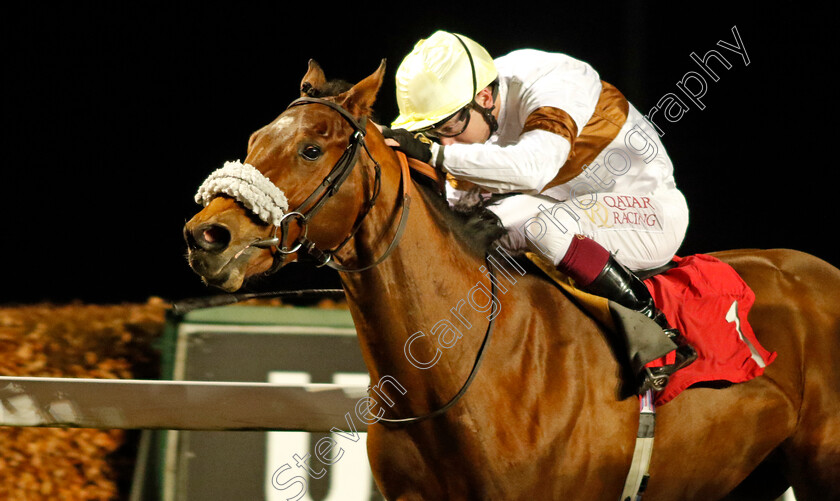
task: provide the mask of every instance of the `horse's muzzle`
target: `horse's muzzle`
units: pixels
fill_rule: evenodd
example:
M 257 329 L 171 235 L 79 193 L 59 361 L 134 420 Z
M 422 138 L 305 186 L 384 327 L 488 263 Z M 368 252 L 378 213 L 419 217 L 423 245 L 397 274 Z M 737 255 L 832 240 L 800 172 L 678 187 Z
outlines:
M 224 251 L 230 243 L 231 239 L 231 233 L 226 227 L 220 224 L 203 224 L 191 229 L 186 225 L 184 229 L 184 238 L 190 251 L 199 250 L 209 253 L 218 253 Z
M 246 253 L 247 247 L 238 251 L 231 246 L 232 236 L 228 228 L 221 224 L 212 223 L 194 226 L 186 225 L 184 229 L 184 236 L 188 250 L 188 262 L 193 271 L 202 277 L 203 281 L 209 285 L 229 291 L 237 290 L 243 282 L 243 270 L 249 257 Z

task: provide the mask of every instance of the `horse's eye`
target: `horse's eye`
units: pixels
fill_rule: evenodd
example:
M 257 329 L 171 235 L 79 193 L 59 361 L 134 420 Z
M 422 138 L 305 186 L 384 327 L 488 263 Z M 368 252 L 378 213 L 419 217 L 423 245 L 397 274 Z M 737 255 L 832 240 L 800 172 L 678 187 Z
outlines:
M 304 159 L 312 161 L 317 160 L 321 156 L 322 152 L 320 148 L 316 145 L 310 145 L 306 145 L 301 149 L 300 154 Z

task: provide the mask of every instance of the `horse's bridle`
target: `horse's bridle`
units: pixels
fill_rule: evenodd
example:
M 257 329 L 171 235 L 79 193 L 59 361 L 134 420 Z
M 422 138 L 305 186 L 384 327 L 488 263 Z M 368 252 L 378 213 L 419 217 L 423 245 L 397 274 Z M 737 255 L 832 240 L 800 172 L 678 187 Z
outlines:
M 397 246 L 405 229 L 411 199 L 409 191 L 410 175 L 406 164 L 402 169 L 401 182 L 403 186 L 402 195 L 402 210 L 397 230 L 389 246 L 382 256 L 366 266 L 355 268 L 346 267 L 334 262 L 333 257 L 359 230 L 363 221 L 375 204 L 380 191 L 381 179 L 381 166 L 372 156 L 364 140 L 366 133 L 367 117 L 363 116 L 359 122 L 348 111 L 338 104 L 329 100 L 311 97 L 301 97 L 290 103 L 287 109 L 297 106 L 311 104 L 325 105 L 339 113 L 350 125 L 353 129 L 346 148 L 331 170 L 316 189 L 293 211 L 285 213 L 278 224 L 274 225 L 272 237 L 253 242 L 248 246 L 260 248 L 274 249 L 272 266 L 266 273 L 271 274 L 280 269 L 284 263 L 287 255 L 302 251 L 313 259 L 318 267 L 327 265 L 340 272 L 358 272 L 372 268 L 386 259 Z M 351 173 L 358 161 L 362 148 L 374 164 L 375 174 L 373 193 L 347 237 L 337 246 L 330 250 L 320 250 L 307 236 L 308 222 L 338 190 Z M 302 233 L 289 249 L 286 244 L 290 221 L 297 219 L 302 228 Z
M 292 102 L 287 109 L 296 106 L 311 104 L 325 105 L 338 112 L 354 129 L 344 153 L 318 187 L 293 211 L 285 213 L 274 227 L 274 236 L 253 242 L 250 247 L 275 248 L 274 261 L 267 274 L 275 272 L 282 266 L 286 255 L 303 250 L 317 261 L 317 266 L 327 265 L 340 272 L 358 272 L 372 268 L 386 259 L 397 246 L 405 229 L 411 199 L 409 191 L 411 180 L 407 162 L 401 162 L 402 210 L 399 223 L 394 237 L 383 255 L 370 264 L 359 268 L 348 268 L 338 264 L 332 258 L 358 231 L 362 222 L 374 205 L 379 194 L 381 178 L 381 165 L 373 158 L 364 141 L 367 119 L 363 116 L 359 122 L 339 104 L 323 99 L 311 97 L 301 97 Z M 348 236 L 334 249 L 325 251 L 318 249 L 306 235 L 308 222 L 337 191 L 352 171 L 358 160 L 362 148 L 374 163 L 375 173 L 374 192 Z M 377 421 L 396 425 L 411 424 L 442 415 L 459 401 L 474 380 L 490 341 L 495 323 L 495 317 L 491 317 L 469 376 L 461 388 L 449 401 L 439 408 L 423 415 L 395 419 L 378 417 Z M 285 243 L 290 218 L 299 218 L 303 229 L 292 248 L 287 248 Z M 486 266 L 490 274 L 491 294 L 496 295 L 496 279 L 492 261 L 485 256 Z M 279 230 L 282 236 L 277 236 Z

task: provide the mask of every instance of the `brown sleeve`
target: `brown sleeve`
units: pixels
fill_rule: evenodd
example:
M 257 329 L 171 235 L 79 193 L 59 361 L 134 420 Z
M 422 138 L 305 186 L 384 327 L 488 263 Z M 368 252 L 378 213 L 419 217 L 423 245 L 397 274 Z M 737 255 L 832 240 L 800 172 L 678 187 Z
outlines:
M 629 104 L 621 92 L 609 83 L 602 81 L 602 90 L 594 112 L 587 123 L 575 138 L 568 159 L 558 172 L 557 176 L 544 187 L 543 191 L 558 185 L 567 183 L 582 173 L 586 166 L 590 163 L 616 138 L 627 119 L 629 111 Z
M 540 107 L 529 115 L 525 122 L 522 133 L 525 133 L 534 130 L 543 130 L 557 134 L 567 139 L 571 144 L 573 150 L 575 139 L 578 134 L 577 126 L 571 116 L 564 110 L 552 107 Z

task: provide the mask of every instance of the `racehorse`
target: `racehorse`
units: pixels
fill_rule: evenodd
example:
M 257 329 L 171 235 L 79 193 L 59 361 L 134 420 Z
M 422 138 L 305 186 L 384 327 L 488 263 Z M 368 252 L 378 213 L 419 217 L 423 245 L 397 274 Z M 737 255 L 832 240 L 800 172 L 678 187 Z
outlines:
M 309 255 L 338 269 L 372 383 L 391 377 L 390 392 L 372 392 L 368 412 L 383 417 L 368 426 L 368 453 L 373 475 L 383 495 L 390 500 L 468 500 L 618 499 L 631 461 L 639 417 L 639 401 L 619 395 L 624 369 L 611 348 L 610 333 L 540 273 L 515 271 L 503 259 L 487 260 L 499 230 L 480 213 L 460 214 L 448 209 L 435 182 L 410 177 L 397 153 L 387 144 L 369 117 L 385 72 L 385 60 L 376 71 L 351 87 L 332 91 L 320 67 L 312 61 L 301 84 L 301 97 L 272 122 L 251 134 L 245 161 L 281 190 L 291 211 L 269 224 L 232 196 L 217 195 L 185 225 L 190 265 L 208 284 L 234 292 L 250 277 L 262 275 Z M 714 254 L 743 276 L 757 297 L 749 318 L 761 344 L 779 355 L 760 377 L 724 388 L 693 387 L 657 411 L 657 438 L 645 498 L 669 500 L 772 499 L 792 485 L 798 500 L 840 498 L 840 270 L 817 258 L 794 250 L 736 250 Z M 483 349 L 491 319 L 496 333 Z M 478 352 L 484 356 L 480 370 L 474 371 Z

